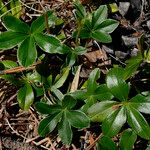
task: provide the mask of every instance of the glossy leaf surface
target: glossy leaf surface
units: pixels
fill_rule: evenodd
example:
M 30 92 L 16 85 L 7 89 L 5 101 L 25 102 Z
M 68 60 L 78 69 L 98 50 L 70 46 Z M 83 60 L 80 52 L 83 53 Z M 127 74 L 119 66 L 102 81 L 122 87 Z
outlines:
M 41 134 L 39 135 L 43 137 L 46 136 L 46 135 L 54 130 L 58 123 L 61 119 L 62 115 L 62 113 L 57 113 L 59 114 L 55 114 L 47 117 L 43 119 L 40 123 L 38 129 L 38 133 Z
M 35 106 L 37 110 L 37 111 L 43 114 L 54 114 L 60 112 L 62 108 L 61 107 L 60 105 L 55 105 L 57 104 L 53 105 L 49 105 L 43 102 L 38 102 L 34 104 L 36 105 Z
M 30 84 L 28 83 L 27 83 L 22 87 L 20 88 L 17 95 L 17 99 L 20 107 L 24 110 L 28 110 L 30 107 L 34 100 L 34 95 L 33 90 Z
M 119 23 L 118 21 L 111 19 L 107 19 L 105 20 L 100 24 L 97 26 L 96 30 L 100 30 L 102 32 L 107 33 L 111 33 L 118 27 Z
M 5 31 L 7 32 L 0 33 L 0 50 L 6 50 L 10 49 L 14 47 L 20 43 L 26 38 L 27 38 L 27 35 L 22 33 L 10 31 Z
M 35 61 L 37 57 L 37 53 L 34 39 L 31 35 L 31 37 L 29 37 L 22 42 L 18 50 L 18 55 L 17 53 L 18 57 L 19 63 L 25 67 L 27 67 L 33 64 Z
M 150 114 L 150 99 L 147 95 L 147 97 L 140 94 L 137 95 L 130 100 L 130 105 L 141 112 L 146 114 Z
M 48 53 L 56 53 L 63 54 L 68 52 L 68 49 L 64 48 L 64 47 L 60 42 L 58 39 L 53 36 L 40 33 L 36 34 L 35 33 L 34 37 L 38 46 L 44 51 Z
M 130 86 L 127 84 L 123 78 L 123 69 L 119 68 L 115 68 L 111 69 L 107 75 L 106 82 L 107 86 L 113 95 L 121 101 L 126 101 L 128 99 L 129 89 L 130 91 Z
M 13 16 L 4 16 L 2 20 L 5 26 L 8 30 L 10 30 L 23 33 L 29 33 L 30 31 L 30 27 L 27 25 L 29 24 L 27 24 Z
M 92 121 L 100 122 L 104 120 L 108 115 L 112 114 L 115 110 L 113 106 L 117 104 L 117 102 L 113 101 L 104 101 L 102 102 L 96 103 L 89 108 L 87 112 L 88 112 L 88 114 L 90 117 Z
M 121 128 L 124 124 L 126 121 L 126 111 L 124 107 L 121 107 L 121 108 L 117 110 L 113 113 L 111 114 L 103 121 L 102 126 L 102 130 L 105 136 L 106 135 L 111 137 L 114 136 L 119 132 Z
M 148 139 L 150 139 L 150 127 L 145 119 L 141 113 L 134 108 L 130 107 L 127 107 L 127 112 L 128 120 L 127 118 L 128 123 L 137 134 L 143 138 Z

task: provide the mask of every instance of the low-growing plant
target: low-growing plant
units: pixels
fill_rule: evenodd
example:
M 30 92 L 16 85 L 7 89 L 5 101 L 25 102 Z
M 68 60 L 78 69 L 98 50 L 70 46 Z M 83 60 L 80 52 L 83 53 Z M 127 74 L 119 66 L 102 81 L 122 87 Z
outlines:
M 48 33 L 50 27 L 54 27 L 59 19 L 54 15 L 52 11 L 47 12 L 32 22 L 30 26 L 22 21 L 11 15 L 2 17 L 2 24 L 6 27 L 7 31 L 0 33 L 0 51 L 11 49 L 17 46 L 17 59 L 19 63 L 9 60 L 5 60 L 1 62 L 3 69 L 0 73 L 2 78 L 9 81 L 19 88 L 17 98 L 19 106 L 24 110 L 28 110 L 32 104 L 42 116 L 42 120 L 39 125 L 38 131 L 40 136 L 45 136 L 54 131 L 58 131 L 58 134 L 64 144 L 71 144 L 72 141 L 74 128 L 81 129 L 90 127 L 90 122 L 99 122 L 102 133 L 97 141 L 97 150 L 102 149 L 115 150 L 119 148 L 122 150 L 126 149 L 131 150 L 138 136 L 147 140 L 150 140 L 150 128 L 147 119 L 144 114 L 150 114 L 150 95 L 149 91 L 137 91 L 132 95 L 132 84 L 129 79 L 135 75 L 139 66 L 144 63 L 149 63 L 149 47 L 144 51 L 142 46 L 143 38 L 139 39 L 141 52 L 134 58 L 127 61 L 127 66 L 124 68 L 119 67 L 113 68 L 106 74 L 106 81 L 101 84 L 100 77 L 100 72 L 99 68 L 95 68 L 90 74 L 87 80 L 80 89 L 70 92 L 70 82 L 62 91 L 62 88 L 67 81 L 74 65 L 77 64 L 78 56 L 86 53 L 87 49 L 86 44 L 82 43 L 82 39 L 90 39 L 98 41 L 96 42 L 109 43 L 112 41 L 110 34 L 118 27 L 119 23 L 113 19 L 108 19 L 108 11 L 106 5 L 102 5 L 96 10 L 92 12 L 88 12 L 78 1 L 74 3 L 75 9 L 76 27 L 72 34 L 73 46 L 64 44 L 65 42 L 58 39 L 56 35 Z M 47 64 L 47 61 L 49 54 L 64 56 L 59 67 L 60 70 L 55 70 L 55 73 L 49 69 L 49 61 Z M 117 144 L 113 141 L 113 137 L 119 135 L 120 140 Z M 8 73 L 16 73 L 15 75 Z

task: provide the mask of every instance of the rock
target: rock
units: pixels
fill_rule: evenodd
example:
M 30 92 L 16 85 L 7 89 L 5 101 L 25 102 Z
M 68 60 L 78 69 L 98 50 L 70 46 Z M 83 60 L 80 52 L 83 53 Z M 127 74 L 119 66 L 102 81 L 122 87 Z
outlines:
M 125 16 L 127 13 L 129 9 L 130 5 L 130 3 L 128 2 L 119 2 L 119 11 L 122 16 Z
M 122 36 L 121 38 L 123 42 L 125 45 L 126 46 L 131 47 L 135 46 L 138 42 L 138 37 L 134 37 L 130 36 L 132 37 L 126 36 Z

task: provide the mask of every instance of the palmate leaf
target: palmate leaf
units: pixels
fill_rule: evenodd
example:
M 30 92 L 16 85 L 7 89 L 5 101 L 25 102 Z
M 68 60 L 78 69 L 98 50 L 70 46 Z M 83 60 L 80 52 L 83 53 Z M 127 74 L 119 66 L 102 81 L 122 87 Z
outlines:
M 121 107 L 121 108 L 117 110 L 108 116 L 102 123 L 102 130 L 105 136 L 106 135 L 111 137 L 114 136 L 119 132 L 121 128 L 124 124 L 126 121 L 126 112 L 125 107 Z
M 37 57 L 37 53 L 34 39 L 31 35 L 30 37 L 29 37 L 22 42 L 18 50 L 17 56 L 20 64 L 24 66 L 25 67 L 27 67 L 33 64 L 35 61 Z
M 17 95 L 17 99 L 20 107 L 24 110 L 28 110 L 30 107 L 34 100 L 34 95 L 33 90 L 30 84 L 28 83 L 27 83 L 22 87 L 20 88 Z
M 53 131 L 57 125 L 60 120 L 61 122 L 62 115 L 61 111 L 60 113 L 54 114 L 47 117 L 42 120 L 39 125 L 38 130 L 39 135 L 43 137 L 47 135 L 49 133 Z
M 121 136 L 120 141 L 120 150 L 132 150 L 135 142 L 137 138 L 137 136 L 135 132 L 131 129 L 126 129 L 128 130 L 124 130 Z
M 4 24 L 8 31 L 9 30 L 10 30 L 23 33 L 29 33 L 30 31 L 30 27 L 27 25 L 29 24 L 27 24 L 13 16 L 4 16 L 2 19 L 2 20 Z
M 5 31 L 7 32 L 0 33 L 0 50 L 6 50 L 10 49 L 14 47 L 20 43 L 25 39 L 29 36 L 28 35 L 23 33 L 11 31 Z
M 127 110 L 127 119 L 128 123 L 137 134 L 143 138 L 149 140 L 150 138 L 150 127 L 149 125 L 143 116 L 139 111 L 132 107 L 129 107 L 128 105 Z
M 107 75 L 106 80 L 106 82 L 107 86 L 113 95 L 121 101 L 126 101 L 128 98 L 128 96 L 130 88 L 129 84 L 127 84 L 123 78 L 124 76 L 124 70 L 121 68 L 115 68 L 111 69 Z

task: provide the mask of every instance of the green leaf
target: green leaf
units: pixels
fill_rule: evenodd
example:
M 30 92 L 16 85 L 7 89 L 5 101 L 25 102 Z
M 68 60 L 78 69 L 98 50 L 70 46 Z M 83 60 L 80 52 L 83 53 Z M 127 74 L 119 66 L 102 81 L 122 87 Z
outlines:
M 83 90 L 77 90 L 74 92 L 68 94 L 70 95 L 77 100 L 85 100 L 87 97 L 87 93 L 86 95 L 87 91 Z
M 4 16 L 2 19 L 3 22 L 5 26 L 8 30 L 10 30 L 23 33 L 27 33 L 27 35 L 30 31 L 30 26 L 29 28 L 28 24 L 25 23 L 13 16 Z
M 28 83 L 27 83 L 22 87 L 20 88 L 17 95 L 17 99 L 20 107 L 24 110 L 28 110 L 30 107 L 34 100 L 34 95 L 33 90 L 30 84 Z
M 74 49 L 74 50 L 77 55 L 82 55 L 86 53 L 87 51 L 87 49 L 85 47 L 79 46 Z
M 140 52 L 138 55 L 126 61 L 127 64 L 124 70 L 124 79 L 126 80 L 135 74 L 139 66 L 142 61 L 143 60 L 142 55 Z
M 58 123 L 59 122 L 60 122 L 62 117 L 62 113 L 57 113 L 59 114 L 55 114 L 47 117 L 42 120 L 39 125 L 38 130 L 39 135 L 43 137 L 46 136 L 46 135 L 54 130 Z
M 100 122 L 104 120 L 107 116 L 113 113 L 116 109 L 114 106 L 117 105 L 117 102 L 113 101 L 105 101 L 97 103 L 96 103 L 89 108 L 87 112 L 89 117 L 90 117 L 92 121 Z
M 84 19 L 86 16 L 86 11 L 84 6 L 79 2 L 75 2 L 74 4 L 75 8 L 75 17 L 80 20 Z
M 121 136 L 120 143 L 120 150 L 132 150 L 135 142 L 137 138 L 137 136 L 134 131 L 130 130 L 132 129 L 127 129 L 126 131 L 125 129 Z
M 83 39 L 85 39 L 90 38 L 90 34 L 92 32 L 90 30 L 86 28 L 82 28 L 79 34 L 79 37 Z M 74 38 L 78 35 L 78 31 L 74 31 L 76 32 L 73 32 L 73 36 Z
M 52 88 L 56 89 L 61 87 L 63 85 L 67 78 L 69 74 L 70 68 L 71 67 L 68 67 L 64 68 L 60 77 L 54 84 Z
M 102 5 L 93 13 L 92 18 L 92 24 L 93 28 L 96 28 L 100 23 L 101 25 L 101 21 L 102 22 L 106 19 L 108 14 L 107 13 L 108 10 L 106 5 Z
M 22 5 L 20 1 L 18 0 L 11 0 L 10 2 L 10 6 L 12 15 L 13 15 L 18 18 L 21 16 L 22 12 Z
M 56 53 L 63 54 L 68 52 L 68 49 L 67 49 L 62 45 L 58 39 L 51 35 L 41 34 L 43 33 L 38 33 L 34 35 L 34 37 L 38 46 L 44 51 L 48 53 Z
M 112 137 L 116 135 L 120 130 L 122 126 L 123 126 L 126 121 L 126 112 L 125 107 L 121 107 L 121 108 L 117 110 L 111 114 L 103 121 L 102 126 L 102 130 L 105 136 L 106 135 Z
M 95 68 L 90 74 L 89 79 L 88 77 L 87 88 L 87 92 L 90 93 L 91 93 L 97 88 L 98 84 L 95 82 L 99 79 L 100 75 L 100 70 L 97 68 Z
M 65 115 L 64 115 L 61 122 L 59 123 L 58 128 L 58 135 L 59 135 L 61 139 L 64 144 L 71 144 L 73 134 L 71 128 L 71 126 L 68 120 Z
M 137 95 L 131 99 L 129 105 L 130 103 L 130 107 L 131 106 L 143 113 L 148 114 L 150 114 L 150 98 L 148 96 L 144 96 L 140 94 Z
M 98 30 L 105 33 L 111 33 L 118 27 L 119 23 L 118 21 L 111 19 L 107 19 L 105 20 L 94 29 L 97 30 Z
M 113 95 L 121 101 L 125 101 L 127 100 L 130 88 L 129 84 L 126 83 L 124 79 L 123 81 L 124 70 L 121 68 L 114 68 L 112 69 L 111 69 L 107 75 L 106 80 L 106 82 L 107 86 Z
M 27 38 L 28 35 L 22 33 L 10 31 L 5 31 L 7 32 L 0 33 L 0 50 L 6 50 L 10 49 L 14 47 L 18 44 L 22 42 L 25 38 Z
M 29 37 L 22 42 L 18 50 L 17 56 L 20 64 L 24 66 L 25 67 L 27 67 L 33 64 L 35 61 L 37 57 L 37 53 L 34 39 L 31 35 L 31 37 Z
M 1 1 L 3 0 L 0 0 L 0 15 L 2 15 L 7 12 L 9 13 L 7 8 L 5 4 L 4 6 L 4 2 Z
M 36 20 L 32 22 L 31 27 L 31 32 L 34 33 L 41 33 L 46 27 L 46 20 L 45 20 L 47 17 L 49 23 L 50 22 L 55 22 L 54 16 L 52 11 L 48 11 L 48 12 L 45 13 L 47 14 L 44 14 L 36 19 Z
M 107 84 L 101 84 L 101 86 L 100 84 L 91 96 L 95 97 L 93 98 L 101 101 L 107 100 L 110 100 L 114 97 L 111 93 L 106 85 Z
M 62 108 L 60 105 L 55 105 L 57 104 L 53 105 L 49 105 L 45 103 L 41 102 L 36 102 L 35 105 L 35 109 L 36 107 L 37 111 L 43 114 L 54 114 L 60 112 Z
M 146 150 L 150 150 L 150 145 L 145 149 Z
M 96 148 L 98 150 L 102 149 L 100 150 L 117 150 L 117 148 L 116 144 L 112 141 L 110 137 L 104 136 L 101 138 L 100 139 L 97 143 Z
M 13 68 L 18 66 L 16 62 L 9 60 L 2 60 L 4 61 L 0 61 L 0 63 L 2 63 L 6 69 L 7 67 L 8 69 Z
M 23 85 L 24 84 L 24 80 L 21 80 L 17 78 L 13 75 L 9 74 L 4 74 L 6 75 L 1 75 L 0 78 L 1 78 L 8 81 L 12 84 L 19 87 Z
M 69 109 L 73 108 L 76 104 L 77 102 L 72 96 L 68 95 L 66 95 L 62 101 L 62 107 L 65 108 Z
M 136 133 L 140 136 L 145 139 L 148 139 L 149 141 L 150 137 L 150 128 L 147 122 L 143 116 L 139 111 L 134 108 L 130 107 L 127 107 L 127 116 L 128 120 L 127 118 L 128 123 Z
M 77 110 L 69 110 L 71 111 L 67 111 L 66 114 L 68 120 L 72 126 L 76 128 L 81 128 L 79 129 L 89 127 L 90 123 L 90 119 L 86 116 L 86 114 L 81 111 Z
M 107 33 L 106 33 L 102 31 L 96 30 L 92 32 L 91 37 L 92 38 L 100 42 L 104 43 L 108 43 L 112 42 L 112 40 L 111 36 Z

